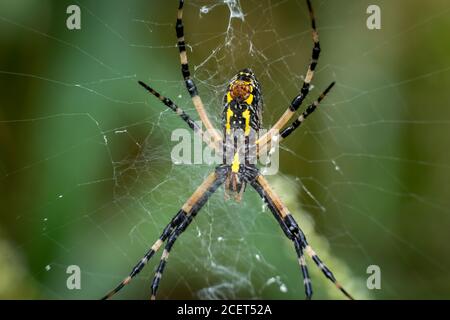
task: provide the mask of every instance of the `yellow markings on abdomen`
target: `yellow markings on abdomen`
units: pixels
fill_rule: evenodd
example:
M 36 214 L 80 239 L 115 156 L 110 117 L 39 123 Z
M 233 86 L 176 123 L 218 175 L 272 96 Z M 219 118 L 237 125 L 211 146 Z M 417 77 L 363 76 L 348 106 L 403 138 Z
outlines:
M 237 151 L 234 156 L 234 157 L 231 168 L 233 173 L 238 173 L 240 164 L 239 157 L 239 155 Z
M 227 103 L 230 103 L 233 99 L 231 95 L 231 93 L 229 90 L 227 93 Z
M 249 94 L 248 98 L 244 101 L 249 105 L 251 105 L 253 101 L 254 96 L 252 95 L 254 94 Z
M 242 115 L 245 120 L 245 136 L 248 136 L 250 132 L 250 112 L 247 108 L 242 114 Z

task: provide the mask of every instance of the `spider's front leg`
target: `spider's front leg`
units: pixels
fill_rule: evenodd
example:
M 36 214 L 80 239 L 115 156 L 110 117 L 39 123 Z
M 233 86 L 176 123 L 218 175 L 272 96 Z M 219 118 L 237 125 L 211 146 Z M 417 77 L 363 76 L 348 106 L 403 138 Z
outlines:
M 270 144 L 271 140 L 274 140 L 273 137 L 275 135 L 279 136 L 277 142 L 279 143 L 293 133 L 306 119 L 308 117 L 315 111 L 321 102 L 327 95 L 334 86 L 336 82 L 332 82 L 324 91 L 317 100 L 316 100 L 311 104 L 301 113 L 299 117 L 288 126 L 279 133 L 273 133 L 273 136 L 270 136 L 267 140 L 263 142 L 258 145 L 258 156 L 267 152 L 267 149 Z
M 190 95 L 193 103 L 199 115 L 202 122 L 205 126 L 208 132 L 211 134 L 215 144 L 217 144 L 223 139 L 212 124 L 206 112 L 204 105 L 200 96 L 199 96 L 197 87 L 193 79 L 192 79 L 189 67 L 187 54 L 186 47 L 186 43 L 184 33 L 183 15 L 184 5 L 184 0 L 179 0 L 179 5 L 177 15 L 176 25 L 175 26 L 177 38 L 177 46 L 179 50 L 180 55 L 181 71 L 185 82 L 186 88 Z
M 282 202 L 279 196 L 273 191 L 265 178 L 260 173 L 252 180 L 249 181 L 253 187 L 263 199 L 277 220 L 285 234 L 294 244 L 303 276 L 304 280 L 305 291 L 307 299 L 310 299 L 312 295 L 312 287 L 303 253 L 304 251 L 308 255 L 321 270 L 326 277 L 349 299 L 354 299 L 339 283 L 329 268 L 321 260 L 308 243 L 305 235 L 287 208 Z
M 160 100 L 161 102 L 177 114 L 194 132 L 194 133 L 199 135 L 202 139 L 210 148 L 215 150 L 216 152 L 220 152 L 221 148 L 221 141 L 217 142 L 211 141 L 210 135 L 212 132 L 207 131 L 207 135 L 198 124 L 182 109 L 177 105 L 169 98 L 164 96 L 154 89 L 147 84 L 141 81 L 138 81 L 139 84 L 150 93 Z
M 310 17 L 311 23 L 312 32 L 313 46 L 310 63 L 299 94 L 294 98 L 288 108 L 280 118 L 270 130 L 257 141 L 257 143 L 260 147 L 269 143 L 272 138 L 277 135 L 279 131 L 283 128 L 294 115 L 301 105 L 307 96 L 309 92 L 311 82 L 313 78 L 314 74 L 319 58 L 321 50 L 320 46 L 319 37 L 318 31 L 317 31 L 314 13 L 310 0 L 306 0 Z

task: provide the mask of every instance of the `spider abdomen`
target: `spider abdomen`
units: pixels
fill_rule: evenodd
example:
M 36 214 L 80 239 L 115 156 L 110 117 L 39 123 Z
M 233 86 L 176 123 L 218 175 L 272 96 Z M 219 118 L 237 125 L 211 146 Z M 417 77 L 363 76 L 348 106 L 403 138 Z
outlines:
M 258 132 L 262 126 L 262 101 L 259 81 L 256 78 L 250 69 L 243 69 L 236 74 L 230 81 L 227 87 L 224 99 L 223 123 L 225 135 L 230 135 L 232 130 L 242 129 L 247 137 L 252 129 Z

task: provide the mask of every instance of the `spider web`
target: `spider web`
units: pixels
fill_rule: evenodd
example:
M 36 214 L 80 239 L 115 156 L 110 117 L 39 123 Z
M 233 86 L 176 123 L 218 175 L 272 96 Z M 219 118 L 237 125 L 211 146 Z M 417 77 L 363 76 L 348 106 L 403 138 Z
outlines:
M 209 164 L 181 165 L 171 159 L 173 130 L 186 127 L 174 113 L 138 87 L 136 80 L 142 80 L 172 99 L 190 115 L 197 118 L 181 77 L 174 27 L 177 4 L 135 0 L 130 2 L 81 1 L 82 31 L 66 30 L 64 4 L 28 1 L 22 5 L 7 1 L 0 6 L 0 35 L 10 49 L 3 53 L 0 80 L 13 93 L 3 98 L 0 119 L 2 150 L 0 177 L 6 208 L 0 246 L 5 258 L 0 265 L 12 282 L 0 282 L 0 296 L 55 298 L 98 298 L 123 279 L 156 239 L 167 223 L 213 168 Z M 423 113 L 429 94 L 420 88 L 435 89 L 448 74 L 450 62 L 440 60 L 410 69 L 400 59 L 407 48 L 420 49 L 406 40 L 414 33 L 425 34 L 446 20 L 449 10 L 437 2 L 423 13 L 418 23 L 399 15 L 401 4 L 385 5 L 386 23 L 381 31 L 369 31 L 365 25 L 367 2 L 313 1 L 323 50 L 307 103 L 313 100 L 333 80 L 338 84 L 313 116 L 281 145 L 279 174 L 268 178 L 302 227 L 313 247 L 340 280 L 356 298 L 389 298 L 439 296 L 449 291 L 442 278 L 450 263 L 436 247 L 446 229 L 434 220 L 449 222 L 448 192 L 440 190 L 449 172 L 448 153 L 430 152 L 430 142 L 443 149 L 450 116 L 439 103 L 435 113 Z M 191 70 L 212 121 L 219 126 L 224 87 L 237 70 L 250 66 L 261 81 L 265 105 L 264 127 L 272 126 L 300 89 L 310 59 L 312 46 L 310 24 L 305 1 L 186 1 L 184 22 Z M 294 250 L 256 193 L 248 188 L 241 203 L 225 201 L 221 187 L 174 246 L 159 291 L 158 298 L 230 299 L 235 298 L 302 299 L 304 289 Z M 155 256 L 141 274 L 118 295 L 122 298 L 147 298 L 159 255 Z M 308 261 L 317 298 L 342 298 L 339 292 L 322 276 L 313 263 Z M 82 271 L 81 290 L 66 289 L 66 268 L 77 264 Z M 382 272 L 382 290 L 367 290 L 367 266 L 379 265 Z

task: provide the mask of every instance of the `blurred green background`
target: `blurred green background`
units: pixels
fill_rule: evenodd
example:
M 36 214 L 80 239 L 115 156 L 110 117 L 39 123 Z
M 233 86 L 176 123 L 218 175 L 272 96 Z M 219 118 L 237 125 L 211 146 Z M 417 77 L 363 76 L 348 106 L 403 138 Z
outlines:
M 172 130 L 185 127 L 178 118 L 136 84 L 137 79 L 147 81 L 196 117 L 181 78 L 175 33 L 176 1 L 86 1 L 0 0 L 0 298 L 55 299 L 97 299 L 126 276 L 185 200 L 208 173 L 209 165 L 175 165 L 170 159 Z M 444 0 L 422 1 L 331 1 L 313 0 L 323 51 L 309 99 L 314 99 L 331 80 L 338 84 L 319 110 L 285 143 L 280 153 L 280 173 L 270 179 L 302 226 L 311 243 L 340 280 L 359 299 L 389 299 L 448 298 L 450 294 L 449 193 L 450 73 L 450 3 Z M 308 64 L 312 45 L 305 1 L 239 1 L 192 1 L 186 1 L 185 26 L 190 64 L 209 114 L 218 125 L 225 82 L 239 69 L 250 66 L 261 80 L 265 102 L 264 124 L 267 128 L 277 120 L 299 89 Z M 241 204 L 226 202 L 220 189 L 175 246 L 159 290 L 159 298 L 220 299 L 239 298 L 302 299 L 304 290 L 293 248 L 253 190 L 248 189 Z M 117 298 L 148 299 L 158 255 L 132 284 L 120 293 Z M 343 298 L 309 261 L 316 299 Z M 81 30 L 66 29 L 66 8 L 73 3 L 81 6 Z M 380 5 L 382 30 L 369 30 L 366 26 L 368 5 Z M 381 290 L 370 290 L 366 287 L 367 267 L 374 264 L 381 268 Z M 66 285 L 68 265 L 81 267 L 81 290 L 69 290 Z

